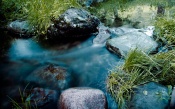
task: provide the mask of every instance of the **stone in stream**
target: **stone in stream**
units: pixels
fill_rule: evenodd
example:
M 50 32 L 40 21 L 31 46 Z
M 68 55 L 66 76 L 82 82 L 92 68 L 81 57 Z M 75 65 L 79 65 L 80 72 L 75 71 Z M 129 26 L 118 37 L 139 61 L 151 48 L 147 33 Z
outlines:
M 107 109 L 107 103 L 106 98 L 104 94 L 101 90 L 97 89 L 90 88 L 86 87 L 79 87 L 75 88 L 72 88 L 68 89 L 63 92 L 62 93 L 59 100 L 59 108 L 57 109 Z
M 135 49 L 141 50 L 142 51 L 146 53 L 150 53 L 156 50 L 158 46 L 158 44 L 154 41 L 152 37 L 150 37 L 145 33 L 141 31 L 137 31 L 133 32 L 127 33 L 118 37 L 110 39 L 106 42 L 106 46 L 108 50 L 120 56 L 121 57 L 126 56 L 129 51 Z
M 108 27 L 104 26 L 101 22 L 100 25 L 98 27 L 98 32 L 97 36 L 93 39 L 93 44 L 104 44 L 108 38 L 109 39 L 111 37 L 111 33 Z
M 164 86 L 154 82 L 152 82 L 142 85 L 138 86 L 134 91 L 134 93 L 131 99 L 131 101 L 129 101 L 129 105 L 130 104 L 128 108 L 131 109 L 167 109 L 169 105 L 170 94 L 169 96 L 168 92 L 168 88 Z
M 152 37 L 153 36 L 154 26 L 149 26 L 145 28 L 138 29 L 134 28 L 130 28 L 126 26 L 117 27 L 116 29 L 116 27 L 110 28 L 106 26 L 105 27 L 103 23 L 100 23 L 98 27 L 98 32 L 97 36 L 93 39 L 93 44 L 102 44 L 106 43 L 107 40 L 111 38 L 115 38 L 123 35 L 129 33 L 140 32 L 144 33 L 148 36 Z
M 55 24 L 53 24 L 48 28 L 47 32 L 48 38 L 53 39 L 58 38 L 62 39 L 66 38 L 70 39 L 83 38 L 90 36 L 91 33 L 97 32 L 97 26 L 98 26 L 100 22 L 97 17 L 91 15 L 90 13 L 83 9 L 70 8 L 58 18 L 54 19 L 53 22 Z
M 56 108 L 56 102 L 58 98 L 58 93 L 54 90 L 47 89 L 36 87 L 37 88 L 33 88 L 30 92 L 29 95 L 26 99 L 25 102 L 29 102 L 31 106 L 36 107 L 36 106 L 38 107 L 42 107 L 42 109 L 47 109 L 46 106 L 46 104 L 50 106 L 48 106 L 47 107 L 52 108 L 50 107 L 54 107 Z M 54 105 L 55 103 L 55 106 Z
M 39 68 L 34 71 L 27 77 L 25 82 L 30 83 L 36 84 L 38 86 L 43 87 L 47 87 L 57 89 L 61 91 L 62 90 L 69 88 L 71 86 L 72 78 L 71 74 L 70 69 L 67 69 L 69 68 L 54 65 L 50 64 L 52 65 L 49 65 L 42 67 Z
M 175 87 L 174 87 L 171 95 L 170 108 L 171 109 L 175 109 Z
M 12 36 L 20 38 L 29 38 L 33 36 L 34 34 L 34 29 L 31 27 L 30 26 L 28 21 L 27 21 L 16 20 L 11 22 L 6 26 L 8 27 L 6 27 L 8 31 Z

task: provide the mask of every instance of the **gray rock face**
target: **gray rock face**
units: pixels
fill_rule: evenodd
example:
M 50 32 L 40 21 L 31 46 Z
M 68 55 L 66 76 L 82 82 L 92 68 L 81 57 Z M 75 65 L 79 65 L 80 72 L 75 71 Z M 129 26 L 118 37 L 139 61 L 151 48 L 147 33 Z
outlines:
M 142 32 L 131 32 L 115 38 L 113 38 L 107 41 L 106 44 L 107 49 L 111 51 L 120 56 L 126 56 L 129 51 L 137 48 L 137 49 L 147 53 L 149 53 L 155 50 L 158 46 L 158 44 L 151 38 L 153 37 L 150 37 L 144 33 Z
M 26 21 L 14 20 L 16 21 L 11 22 L 7 25 L 7 29 L 11 35 L 16 37 L 23 38 L 29 38 L 33 36 L 34 34 L 33 35 L 34 31 L 32 28 L 33 27 L 30 27 L 28 22 Z
M 129 109 L 166 109 L 168 107 L 169 103 L 169 98 L 170 98 L 168 94 L 168 88 L 159 84 L 158 84 L 154 82 L 150 82 L 150 83 L 143 85 L 139 86 L 135 91 L 135 93 L 132 98 L 130 102 L 130 104 Z
M 93 3 L 97 3 L 105 1 L 106 0 L 78 0 L 79 4 L 80 2 L 81 4 L 86 6 L 87 7 L 91 6 Z
M 55 88 L 61 90 L 63 90 L 70 87 L 70 83 L 72 82 L 71 72 L 67 68 L 53 65 L 47 65 L 49 66 L 45 66 L 37 69 L 33 72 L 26 78 L 26 82 L 34 83 L 43 87 Z
M 72 9 L 69 9 L 64 13 L 57 19 L 53 20 L 54 24 L 49 27 L 47 32 L 49 37 L 50 38 L 57 37 L 67 37 L 71 38 L 72 37 L 79 37 L 88 36 L 92 33 L 97 32 L 97 26 L 99 25 L 100 21 L 94 16 L 90 15 L 90 13 L 82 9 L 70 8 Z
M 107 103 L 106 98 L 104 94 L 101 90 L 90 88 L 80 87 L 82 88 L 72 88 L 68 89 L 63 92 L 62 93 L 60 97 L 59 104 L 60 107 L 57 109 L 107 109 Z
M 30 102 L 30 105 L 35 106 L 42 106 L 46 104 L 47 103 L 56 102 L 58 95 L 56 91 L 55 90 L 45 89 L 37 87 L 33 89 L 32 89 L 29 96 L 27 97 L 26 102 Z

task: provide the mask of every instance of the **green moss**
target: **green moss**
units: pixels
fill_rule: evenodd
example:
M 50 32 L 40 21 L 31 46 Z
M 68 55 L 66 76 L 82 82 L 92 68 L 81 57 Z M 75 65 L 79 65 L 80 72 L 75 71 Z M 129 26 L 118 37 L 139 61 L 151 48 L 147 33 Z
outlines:
M 137 50 L 132 50 L 128 55 L 125 60 L 125 63 L 121 66 L 111 71 L 111 74 L 109 75 L 107 85 L 109 90 L 112 95 L 116 100 L 118 102 L 119 108 L 120 109 L 124 109 L 122 108 L 126 107 L 126 102 L 130 100 L 133 88 L 138 86 L 139 85 L 152 81 L 158 82 L 164 85 L 174 85 L 175 83 L 175 79 L 174 81 L 175 75 L 175 71 L 174 73 L 175 67 L 175 50 L 170 51 L 166 53 L 159 53 L 155 55 L 151 56 L 148 55 L 142 52 Z
M 45 34 L 46 30 L 49 26 L 51 23 L 51 19 L 58 17 L 60 15 L 66 10 L 71 7 L 80 7 L 76 0 L 2 0 L 3 7 L 2 8 L 5 14 L 6 18 L 10 20 L 19 19 L 27 19 L 30 23 L 30 25 L 36 29 L 36 33 L 39 34 Z

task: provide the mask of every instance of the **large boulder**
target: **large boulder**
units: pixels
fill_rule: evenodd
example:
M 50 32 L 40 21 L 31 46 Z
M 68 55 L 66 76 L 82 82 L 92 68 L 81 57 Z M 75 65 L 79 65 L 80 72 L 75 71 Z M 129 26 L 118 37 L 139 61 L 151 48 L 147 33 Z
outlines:
M 154 51 L 155 51 L 158 46 L 158 45 L 154 39 L 143 32 L 137 31 L 133 32 L 127 33 L 118 37 L 110 39 L 106 42 L 106 46 L 108 50 L 122 57 L 122 56 L 126 56 L 129 51 L 135 49 L 141 50 L 142 51 L 146 53 L 150 53 Z
M 166 109 L 169 105 L 169 101 L 170 97 L 168 93 L 168 88 L 159 84 L 154 82 L 150 82 L 150 83 L 145 84 L 137 87 L 134 91 L 134 94 L 130 102 L 129 109 Z
M 34 34 L 34 29 L 30 26 L 28 21 L 26 21 L 16 20 L 11 22 L 6 26 L 8 27 L 6 27 L 10 34 L 15 37 L 22 38 L 29 38 L 33 36 Z
M 72 79 L 70 69 L 68 69 L 68 68 L 55 65 L 51 65 L 53 64 L 45 66 L 39 68 L 35 70 L 26 78 L 26 82 L 28 83 L 32 83 L 38 85 L 36 86 L 51 88 L 57 89 L 61 91 L 62 90 L 69 88 L 71 85 Z
M 92 33 L 97 32 L 97 26 L 98 26 L 100 22 L 97 18 L 98 17 L 93 16 L 88 12 L 87 11 L 82 9 L 70 8 L 57 19 L 53 20 L 54 24 L 53 24 L 49 27 L 47 32 L 48 36 L 48 38 L 52 39 L 57 38 L 74 38 L 76 37 L 81 38 L 89 36 Z
M 72 88 L 68 89 L 63 92 L 62 93 L 60 97 L 59 104 L 59 108 L 57 109 L 107 109 L 107 103 L 106 98 L 104 94 L 101 90 L 97 89 L 89 88 L 85 87 L 81 87 L 79 88 Z

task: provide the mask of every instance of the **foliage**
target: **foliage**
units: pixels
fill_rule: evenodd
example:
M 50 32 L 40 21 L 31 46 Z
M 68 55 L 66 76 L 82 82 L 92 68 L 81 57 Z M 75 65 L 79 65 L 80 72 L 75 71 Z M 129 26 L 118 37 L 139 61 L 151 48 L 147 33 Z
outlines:
M 161 40 L 163 43 L 169 45 L 167 46 L 174 45 L 175 45 L 175 31 L 174 33 L 175 29 L 175 20 L 173 18 L 169 18 L 165 16 L 163 17 L 158 17 L 154 25 L 155 25 L 156 30 L 155 30 L 158 40 Z
M 32 27 L 34 27 L 37 31 L 38 34 L 43 34 L 47 31 L 46 30 L 51 23 L 51 19 L 52 19 L 59 16 L 61 14 L 66 10 L 71 7 L 80 7 L 76 0 L 29 0 L 2 0 L 3 7 L 2 8 L 5 14 L 6 18 L 13 20 L 16 19 L 25 19 L 29 20 L 30 23 Z
M 175 67 L 175 50 L 170 51 L 166 53 L 159 53 L 155 55 L 151 56 L 148 55 L 142 52 L 137 50 L 134 50 L 130 52 L 126 58 L 125 62 L 123 65 L 116 69 L 112 70 L 110 76 L 109 74 L 107 85 L 109 90 L 112 95 L 116 100 L 118 102 L 119 108 L 120 109 L 122 109 L 126 107 L 126 101 L 130 101 L 129 100 L 131 97 L 132 90 L 133 88 L 138 86 L 138 85 L 146 83 L 152 81 L 158 82 L 165 85 L 174 85 L 175 81 L 174 79 L 175 77 L 175 71 L 174 73 Z
M 108 26 L 116 26 L 117 23 L 125 23 L 130 22 L 131 18 L 132 17 L 136 19 L 140 14 L 138 13 L 141 13 L 142 15 L 143 10 L 136 9 L 139 7 L 137 6 L 142 6 L 149 7 L 150 13 L 156 12 L 156 8 L 158 5 L 162 5 L 166 8 L 171 7 L 172 3 L 168 0 L 106 0 L 106 1 L 96 4 L 91 7 L 90 8 L 91 13 L 92 13 L 100 18 L 100 20 Z M 148 16 L 153 16 L 154 18 L 154 14 L 150 15 L 148 15 L 145 19 L 147 20 L 149 18 Z M 118 18 L 120 18 L 122 19 L 118 21 Z M 148 11 L 148 9 L 145 9 L 145 11 Z M 144 22 L 144 20 L 141 20 L 141 22 Z M 134 20 L 133 23 L 135 22 Z M 150 22 L 152 21 L 147 21 Z M 117 25 L 120 26 L 122 25 Z M 129 22 L 128 21 L 129 19 Z
M 20 99 L 21 99 L 20 103 L 11 98 L 12 97 L 6 96 L 11 100 L 13 107 L 13 109 L 38 109 L 36 104 L 35 106 L 31 105 L 30 101 L 28 101 L 26 102 L 25 100 L 27 96 L 30 96 L 25 94 L 26 89 L 29 84 L 27 84 L 24 90 L 23 91 L 22 93 L 20 87 L 19 89 Z

